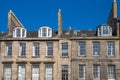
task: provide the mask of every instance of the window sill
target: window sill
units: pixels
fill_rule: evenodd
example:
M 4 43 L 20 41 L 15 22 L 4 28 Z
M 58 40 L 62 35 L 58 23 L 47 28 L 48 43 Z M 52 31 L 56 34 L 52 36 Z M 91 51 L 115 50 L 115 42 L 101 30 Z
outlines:
M 78 57 L 86 57 L 86 55 L 78 55 Z
M 87 80 L 84 78 L 78 78 L 78 80 Z
M 94 57 L 100 57 L 100 55 L 91 55 Z
M 115 55 L 108 55 L 108 57 L 115 57 Z
M 44 56 L 48 58 L 53 58 L 53 56 Z
M 61 58 L 69 58 L 69 56 L 61 56 Z
M 41 56 L 32 56 L 32 58 L 39 58 Z
M 17 56 L 20 58 L 26 58 L 26 56 Z
M 4 58 L 12 58 L 12 56 L 4 56 Z

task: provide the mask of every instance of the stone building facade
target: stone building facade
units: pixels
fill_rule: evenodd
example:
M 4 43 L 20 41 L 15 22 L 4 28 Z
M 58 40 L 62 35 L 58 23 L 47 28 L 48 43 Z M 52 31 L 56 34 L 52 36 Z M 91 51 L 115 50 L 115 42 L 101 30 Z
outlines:
M 1 32 L 0 35 L 0 80 L 119 80 L 120 78 L 120 31 L 119 26 L 120 20 L 117 16 L 117 1 L 115 0 L 113 2 L 111 11 L 108 19 L 108 23 L 104 24 L 98 26 L 96 30 L 81 30 L 75 31 L 71 29 L 66 30 L 62 30 L 62 16 L 61 11 L 59 8 L 58 15 L 58 30 L 56 31 L 52 30 L 50 27 L 46 26 L 42 26 L 37 30 L 39 31 L 27 31 L 20 21 L 19 20 L 11 10 L 8 14 L 8 32 Z

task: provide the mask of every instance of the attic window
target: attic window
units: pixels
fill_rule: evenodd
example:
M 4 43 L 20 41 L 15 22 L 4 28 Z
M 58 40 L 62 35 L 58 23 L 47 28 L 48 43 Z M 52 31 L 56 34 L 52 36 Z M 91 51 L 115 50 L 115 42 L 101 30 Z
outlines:
M 25 28 L 17 27 L 13 29 L 13 37 L 16 38 L 22 38 L 26 37 L 26 29 Z
M 38 32 L 38 37 L 52 37 L 52 29 L 50 27 L 44 26 L 40 28 Z
M 106 25 L 103 25 L 99 26 L 97 30 L 98 36 L 112 36 L 112 28 L 110 26 Z

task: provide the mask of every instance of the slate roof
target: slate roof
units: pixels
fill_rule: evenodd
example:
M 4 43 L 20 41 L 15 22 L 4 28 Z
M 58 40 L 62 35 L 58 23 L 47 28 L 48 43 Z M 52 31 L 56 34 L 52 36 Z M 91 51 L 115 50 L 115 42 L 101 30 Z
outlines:
M 96 31 L 94 30 L 82 30 L 78 31 L 68 30 L 64 30 L 61 36 L 59 37 L 61 38 L 65 38 L 78 37 L 92 37 L 96 36 Z M 27 38 L 38 38 L 38 31 L 28 31 L 27 34 Z M 12 38 L 12 35 L 6 35 L 9 33 L 5 32 L 7 33 L 0 33 L 0 38 Z M 52 37 L 58 37 L 58 31 L 53 31 L 52 33 Z
M 75 37 L 91 37 L 96 36 L 96 31 L 94 30 L 82 30 L 77 32 L 77 36 Z
M 0 38 L 6 37 L 5 36 L 9 33 L 5 32 L 0 32 Z

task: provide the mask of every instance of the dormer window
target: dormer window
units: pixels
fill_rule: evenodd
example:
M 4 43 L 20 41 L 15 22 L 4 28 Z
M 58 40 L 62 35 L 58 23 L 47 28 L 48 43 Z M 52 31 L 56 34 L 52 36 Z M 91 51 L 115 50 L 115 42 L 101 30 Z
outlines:
M 52 29 L 50 27 L 44 26 L 42 28 L 41 26 L 38 32 L 38 37 L 52 37 Z
M 106 25 L 100 25 L 97 30 L 97 35 L 100 36 L 112 36 L 112 28 L 110 26 Z
M 13 37 L 16 38 L 22 38 L 26 37 L 26 29 L 25 28 L 17 27 L 13 29 Z

